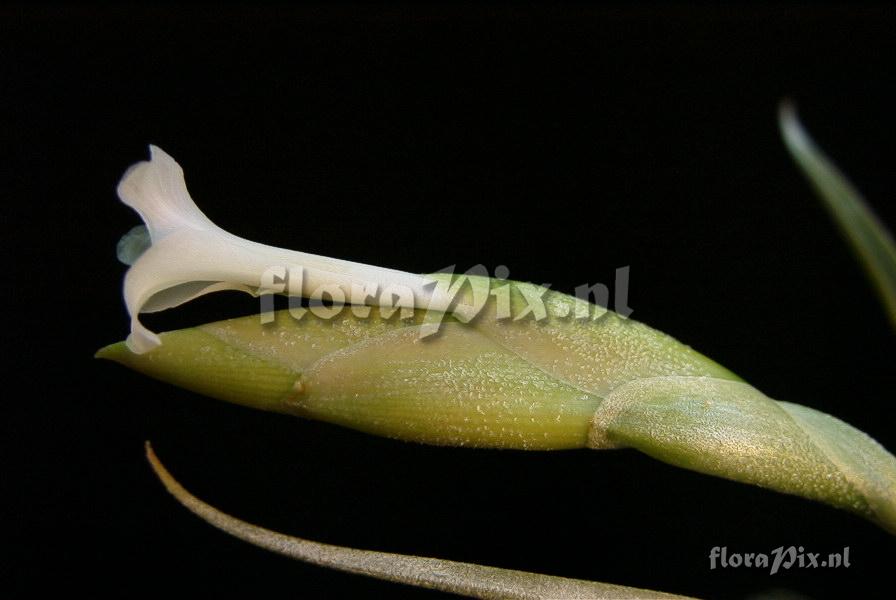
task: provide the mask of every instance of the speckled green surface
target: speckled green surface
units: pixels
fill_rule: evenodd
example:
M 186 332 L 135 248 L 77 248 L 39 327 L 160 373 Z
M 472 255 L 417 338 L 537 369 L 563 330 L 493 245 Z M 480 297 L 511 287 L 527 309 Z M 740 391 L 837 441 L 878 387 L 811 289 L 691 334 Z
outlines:
M 514 282 L 512 309 L 519 315 L 524 304 L 516 286 L 537 290 L 545 300 L 545 318 L 498 319 L 496 302 L 487 303 L 477 318 L 466 324 L 447 317 L 436 335 L 423 337 L 424 316 L 420 310 L 409 319 L 383 319 L 376 308 L 364 319 L 345 309 L 335 318 L 323 319 L 308 311 L 298 320 L 287 311 L 277 312 L 272 323 L 263 324 L 258 314 L 162 334 L 163 345 L 143 355 L 133 354 L 122 344 L 111 345 L 98 353 L 146 374 L 213 397 L 258 408 L 325 421 L 384 436 L 428 444 L 541 450 L 575 448 L 631 447 L 678 466 L 813 499 L 855 512 L 894 532 L 896 526 L 896 459 L 867 435 L 838 420 L 803 406 L 772 400 L 725 369 L 672 338 L 642 324 L 565 295 Z M 588 319 L 573 318 L 584 307 L 593 313 Z

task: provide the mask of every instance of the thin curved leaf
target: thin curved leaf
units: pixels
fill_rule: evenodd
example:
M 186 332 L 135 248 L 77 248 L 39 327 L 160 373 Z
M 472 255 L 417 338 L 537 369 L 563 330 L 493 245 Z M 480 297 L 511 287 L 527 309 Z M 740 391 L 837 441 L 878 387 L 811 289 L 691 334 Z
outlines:
M 532 600 L 547 598 L 562 599 L 585 598 L 596 600 L 650 599 L 665 600 L 684 599 L 688 597 L 637 588 L 533 573 L 440 559 L 349 548 L 317 542 L 272 531 L 246 522 L 226 514 L 190 494 L 166 469 L 147 441 L 146 454 L 152 468 L 167 490 L 184 506 L 211 525 L 250 544 L 308 563 L 393 582 L 485 599 Z
M 820 149 L 801 125 L 794 107 L 790 102 L 783 102 L 779 111 L 779 124 L 786 146 L 795 160 L 819 195 L 849 241 L 877 290 L 892 324 L 896 328 L 896 245 L 892 235 L 874 213 L 859 192 L 825 154 Z

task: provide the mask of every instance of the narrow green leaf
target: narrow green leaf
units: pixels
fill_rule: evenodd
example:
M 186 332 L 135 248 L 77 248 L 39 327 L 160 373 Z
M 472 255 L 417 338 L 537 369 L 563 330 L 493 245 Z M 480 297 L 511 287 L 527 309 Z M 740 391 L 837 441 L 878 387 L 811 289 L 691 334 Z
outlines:
M 168 491 L 184 506 L 211 525 L 250 544 L 308 563 L 384 580 L 479 598 L 492 599 L 590 598 L 595 600 L 652 599 L 683 599 L 687 597 L 637 588 L 533 573 L 438 559 L 350 548 L 321 543 L 272 531 L 246 522 L 226 514 L 190 494 L 163 466 L 147 441 L 146 455 L 154 471 Z
M 784 101 L 779 109 L 779 124 L 786 145 L 794 159 L 803 171 L 850 242 L 877 290 L 894 327 L 896 327 L 896 245 L 892 235 L 872 211 L 858 191 L 823 152 L 818 147 L 802 126 L 792 104 Z

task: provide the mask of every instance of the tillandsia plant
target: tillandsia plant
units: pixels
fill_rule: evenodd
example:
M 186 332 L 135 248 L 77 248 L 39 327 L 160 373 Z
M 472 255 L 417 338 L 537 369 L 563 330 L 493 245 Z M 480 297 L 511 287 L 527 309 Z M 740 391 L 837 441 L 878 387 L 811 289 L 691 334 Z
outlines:
M 832 416 L 798 404 L 771 399 L 727 369 L 667 335 L 600 306 L 536 285 L 477 275 L 414 274 L 266 246 L 231 235 L 214 225 L 189 198 L 180 166 L 159 148 L 151 147 L 151 160 L 128 169 L 118 188 L 121 199 L 140 214 L 147 227 L 134 229 L 119 243 L 119 255 L 130 267 L 124 282 L 125 301 L 132 320 L 128 340 L 105 347 L 97 355 L 208 396 L 256 408 L 325 421 L 384 436 L 428 444 L 529 450 L 633 448 L 673 465 L 816 500 L 860 515 L 896 534 L 896 458 L 866 434 Z M 250 543 L 316 564 L 393 581 L 481 597 L 672 597 L 659 592 L 449 561 L 332 546 L 269 531 L 228 516 L 189 494 L 164 468 L 147 443 L 147 455 L 156 474 L 176 498 L 206 521 Z M 791 107 L 781 109 L 781 124 L 786 144 L 850 237 L 896 323 L 896 253 L 892 239 L 848 183 L 802 129 Z M 208 292 L 232 288 L 262 296 L 263 313 L 157 334 L 142 325 L 138 314 L 174 307 Z M 291 301 L 289 310 L 272 311 L 271 293 L 311 299 L 310 306 Z

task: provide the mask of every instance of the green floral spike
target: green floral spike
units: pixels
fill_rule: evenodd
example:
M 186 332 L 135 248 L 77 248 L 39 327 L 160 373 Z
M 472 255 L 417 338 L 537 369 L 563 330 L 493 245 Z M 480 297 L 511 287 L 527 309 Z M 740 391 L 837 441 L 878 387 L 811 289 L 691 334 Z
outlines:
M 896 458 L 867 435 L 835 418 L 800 405 L 770 399 L 726 369 L 664 333 L 595 305 L 539 286 L 478 276 L 418 275 L 267 246 L 233 236 L 214 225 L 191 201 L 178 163 L 154 147 L 151 161 L 132 166 L 118 187 L 123 201 L 142 214 L 148 233 L 131 233 L 119 252 L 130 265 L 123 290 L 131 319 L 131 336 L 96 353 L 148 375 L 209 396 L 255 408 L 330 422 L 379 435 L 428 444 L 537 450 L 630 447 L 673 465 L 818 501 L 857 513 L 896 534 Z M 149 453 L 152 464 L 170 491 L 201 517 L 244 540 L 312 562 L 392 580 L 489 597 L 534 597 L 547 590 L 588 590 L 614 596 L 620 588 L 463 564 L 324 546 L 262 530 L 222 514 L 187 494 Z M 781 120 L 790 149 L 845 223 L 887 299 L 894 288 L 893 244 L 847 183 L 823 157 L 785 109 Z M 221 289 L 238 289 L 257 295 L 277 293 L 310 298 L 313 305 L 212 323 L 157 335 L 140 324 L 139 313 L 162 310 Z M 446 574 L 445 587 L 438 587 L 426 573 L 436 566 Z
M 541 321 L 498 322 L 488 308 L 474 324 L 444 323 L 436 336 L 421 339 L 422 318 L 383 320 L 375 309 L 363 320 L 347 310 L 328 320 L 306 314 L 298 321 L 285 310 L 277 313 L 272 323 L 264 324 L 254 315 L 161 334 L 161 346 L 144 354 L 133 353 L 121 342 L 98 353 L 146 374 L 216 398 L 258 408 L 334 423 L 374 434 L 427 444 L 540 450 L 631 447 L 674 465 L 817 500 L 857 513 L 896 533 L 896 460 L 871 438 L 837 419 L 802 406 L 774 401 L 716 364 L 664 334 L 609 311 L 597 320 L 563 320 L 552 313 L 574 299 L 548 290 L 544 294 L 548 317 Z

